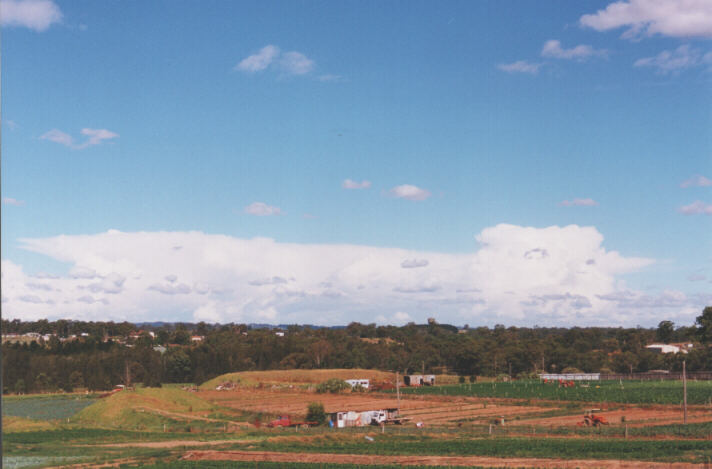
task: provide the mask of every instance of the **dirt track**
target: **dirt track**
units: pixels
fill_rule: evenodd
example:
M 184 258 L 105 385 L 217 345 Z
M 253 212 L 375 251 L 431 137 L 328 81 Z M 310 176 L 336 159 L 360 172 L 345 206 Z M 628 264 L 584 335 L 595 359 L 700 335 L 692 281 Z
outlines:
M 663 468 L 672 469 L 695 468 L 704 469 L 706 464 L 672 463 L 661 463 L 642 461 L 601 460 L 570 460 L 527 458 L 503 458 L 468 456 L 464 457 L 454 456 L 393 456 L 315 453 L 292 453 L 253 451 L 213 451 L 192 451 L 185 454 L 182 459 L 187 460 L 242 461 L 291 462 L 370 464 L 422 465 L 508 467 L 572 468 L 607 468 L 626 469 Z

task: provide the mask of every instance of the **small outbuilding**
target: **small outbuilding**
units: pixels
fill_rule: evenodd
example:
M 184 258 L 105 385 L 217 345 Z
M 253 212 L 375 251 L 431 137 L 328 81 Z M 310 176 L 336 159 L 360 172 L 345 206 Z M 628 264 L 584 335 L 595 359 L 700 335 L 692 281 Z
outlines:
M 423 375 L 420 374 L 416 375 L 405 375 L 403 379 L 406 386 L 416 387 L 419 386 L 431 386 L 435 384 L 435 375 Z

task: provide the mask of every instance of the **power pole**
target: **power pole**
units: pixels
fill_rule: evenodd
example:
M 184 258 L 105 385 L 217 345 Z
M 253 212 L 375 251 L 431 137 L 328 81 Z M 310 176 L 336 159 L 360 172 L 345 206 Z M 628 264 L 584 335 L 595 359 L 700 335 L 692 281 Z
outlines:
M 684 411 L 683 416 L 683 424 L 687 425 L 687 390 L 686 367 L 686 360 L 683 360 L 683 370 L 682 374 L 683 386 L 683 407 Z
M 397 396 L 397 400 L 398 414 L 400 417 L 400 400 L 399 381 L 399 374 L 396 370 L 396 382 Z
M 125 382 L 126 389 L 127 391 L 131 384 L 129 363 L 126 359 L 125 366 Z

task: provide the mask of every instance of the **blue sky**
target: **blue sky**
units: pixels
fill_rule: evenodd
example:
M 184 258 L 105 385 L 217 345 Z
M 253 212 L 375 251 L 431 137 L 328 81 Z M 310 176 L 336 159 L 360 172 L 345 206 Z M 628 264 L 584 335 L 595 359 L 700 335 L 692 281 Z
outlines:
M 149 320 L 168 316 L 189 319 L 341 323 L 356 319 L 389 322 L 424 319 L 434 311 L 452 322 L 589 324 L 602 319 L 614 324 L 653 324 L 671 317 L 688 324 L 712 298 L 712 160 L 711 155 L 712 7 L 709 1 L 661 2 L 655 0 L 516 2 L 154 2 L 8 0 L 3 4 L 2 157 L 2 240 L 4 313 L 20 317 L 110 317 Z M 300 250 L 344 246 L 331 265 L 311 270 L 286 259 L 268 269 L 252 258 L 249 269 L 226 273 L 228 285 L 253 284 L 266 278 L 286 280 L 260 292 L 223 285 L 199 296 L 200 284 L 216 275 L 215 266 L 205 265 L 204 253 L 185 259 L 170 272 L 143 265 L 152 254 L 134 244 L 140 231 L 162 247 L 162 238 L 192 231 L 228 237 L 224 250 L 257 237 Z M 523 240 L 522 250 L 550 253 L 538 274 L 542 282 L 482 287 L 510 258 L 490 258 L 481 239 L 486 230 L 511 225 L 521 230 L 517 236 L 502 228 L 491 246 Z M 405 278 L 397 268 L 382 292 L 363 294 L 364 278 L 343 279 L 364 254 L 384 271 L 392 248 L 404 259 L 443 256 L 443 265 L 463 265 L 449 276 L 432 263 L 418 268 L 418 278 Z M 620 254 L 624 266 L 601 268 L 594 281 L 546 275 L 571 267 L 570 250 L 577 259 L 587 251 Z M 159 294 L 154 279 L 192 276 L 180 293 Z M 72 276 L 73 269 L 86 269 L 105 285 L 79 297 L 90 278 Z M 508 268 L 527 272 L 522 255 L 508 248 L 495 251 L 518 260 Z M 454 293 L 469 281 L 480 296 L 462 300 Z M 123 242 L 100 245 L 108 230 L 120 230 Z M 117 288 L 104 288 L 109 278 L 125 278 Z M 248 263 L 241 254 L 232 253 L 235 266 Z M 595 230 L 576 232 L 564 230 L 571 225 Z M 286 287 L 297 300 L 282 301 Z M 38 273 L 46 282 L 36 289 Z M 564 236 L 545 230 L 556 226 Z

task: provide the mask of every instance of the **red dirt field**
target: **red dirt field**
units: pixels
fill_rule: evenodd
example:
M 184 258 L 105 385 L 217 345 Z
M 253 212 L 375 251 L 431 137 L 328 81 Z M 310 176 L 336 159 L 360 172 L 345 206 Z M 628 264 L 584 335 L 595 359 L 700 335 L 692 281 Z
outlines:
M 543 426 L 573 426 L 582 421 L 582 410 L 572 409 L 569 415 L 537 418 L 537 414 L 560 411 L 560 407 L 548 405 L 514 405 L 514 400 L 439 396 L 403 396 L 400 402 L 401 416 L 410 418 L 412 422 L 422 422 L 427 425 L 459 426 L 488 423 L 503 417 L 510 423 L 518 417 L 515 424 Z M 219 405 L 241 411 L 301 416 L 305 414 L 308 403 L 316 401 L 323 402 L 326 412 L 347 411 L 363 411 L 398 407 L 398 400 L 393 394 L 370 393 L 320 394 L 298 389 L 267 389 L 240 388 L 230 391 L 200 391 L 197 396 Z M 641 406 L 627 405 L 610 411 L 604 410 L 597 413 L 603 416 L 613 425 L 628 425 L 633 427 L 682 423 L 682 413 L 679 406 Z M 701 406 L 690 406 L 687 419 L 690 423 L 712 421 L 712 409 Z
M 628 424 L 629 427 L 641 427 L 655 425 L 678 424 L 683 422 L 683 413 L 678 406 L 671 406 L 639 407 L 631 406 L 626 408 L 607 411 L 596 412 L 596 414 L 605 417 L 608 422 L 613 425 L 623 425 Z M 535 418 L 526 420 L 526 424 L 546 426 L 570 426 L 575 425 L 583 419 L 579 414 L 546 418 Z M 688 423 L 712 421 L 712 410 L 698 407 L 688 409 Z M 625 422 L 622 422 L 621 418 L 625 416 Z
M 304 415 L 309 402 L 318 401 L 323 403 L 327 412 L 346 411 L 364 411 L 398 407 L 398 401 L 395 396 L 388 394 L 351 393 L 341 394 L 321 394 L 293 389 L 287 390 L 271 390 L 242 388 L 232 391 L 200 391 L 197 396 L 213 403 L 233 409 L 243 411 L 277 414 Z M 500 402 L 494 403 L 477 398 L 450 398 L 442 396 L 420 396 L 416 398 L 401 398 L 400 407 L 402 416 L 411 418 L 413 422 L 422 422 L 429 425 L 455 425 L 461 422 L 478 423 L 488 423 L 492 420 L 503 416 L 507 419 L 537 412 L 546 412 L 555 409 L 551 407 L 509 405 Z
M 359 464 L 367 465 L 375 464 L 417 465 L 508 467 L 569 468 L 578 468 L 655 469 L 662 469 L 705 468 L 706 464 L 674 463 L 660 463 L 644 461 L 598 460 L 573 460 L 526 458 L 503 458 L 468 456 L 414 456 L 368 455 L 313 453 L 291 453 L 256 451 L 190 451 L 183 456 L 182 460 L 241 461 L 291 462 Z

